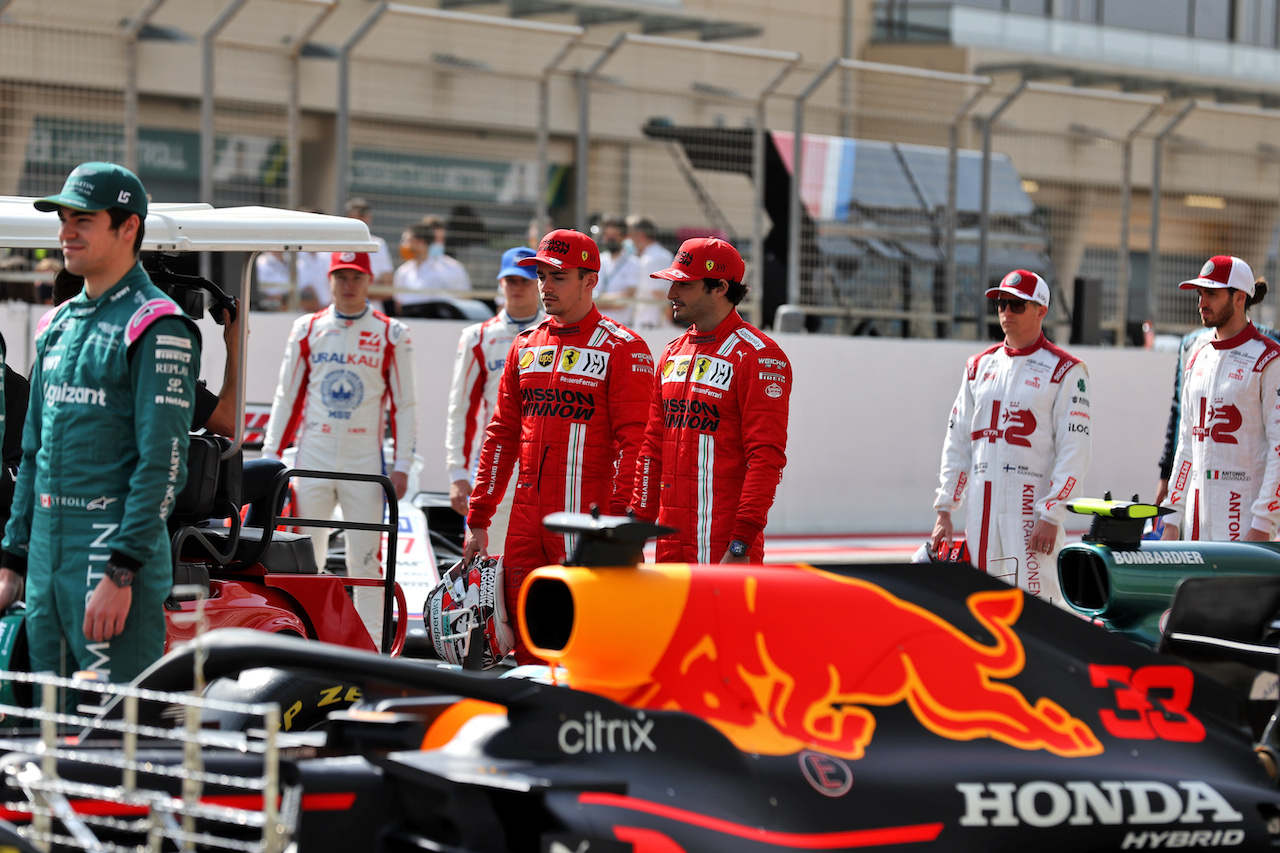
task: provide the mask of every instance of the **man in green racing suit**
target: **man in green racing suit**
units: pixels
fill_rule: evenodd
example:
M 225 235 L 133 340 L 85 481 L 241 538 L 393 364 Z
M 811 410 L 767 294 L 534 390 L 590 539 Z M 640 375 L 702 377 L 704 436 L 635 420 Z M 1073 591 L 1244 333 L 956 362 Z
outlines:
M 155 287 L 137 261 L 147 209 L 146 192 L 133 172 L 111 163 L 85 163 L 71 172 L 61 193 L 35 202 L 38 210 L 57 211 L 67 270 L 85 277 L 85 291 L 63 304 L 38 338 L 12 515 L 6 530 L 0 562 L 0 609 L 16 599 L 26 572 L 27 630 L 33 671 L 97 670 L 116 682 L 128 681 L 163 654 L 165 627 L 163 603 L 173 583 L 166 521 L 185 482 L 189 427 L 200 360 L 199 332 L 176 304 Z

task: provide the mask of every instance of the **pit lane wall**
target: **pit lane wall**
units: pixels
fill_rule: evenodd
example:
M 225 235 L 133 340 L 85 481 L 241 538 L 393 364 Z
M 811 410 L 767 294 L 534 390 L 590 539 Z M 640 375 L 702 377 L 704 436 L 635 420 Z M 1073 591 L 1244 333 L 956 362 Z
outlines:
M 981 348 L 977 342 L 912 340 L 810 335 L 775 335 L 793 363 L 794 380 L 787 466 L 770 519 L 770 533 L 915 533 L 933 528 L 932 507 L 944 429 L 966 359 Z M 1154 494 L 1174 372 L 1176 353 L 1126 349 L 1072 347 L 1090 365 L 1094 462 L 1084 482 L 1083 494 L 1099 496 L 1109 489 L 1117 499 Z M 417 449 L 425 460 L 420 489 L 447 491 L 443 449 L 448 392 L 459 333 L 466 322 L 410 319 L 417 369 L 419 421 Z M 247 384 L 247 402 L 269 405 L 274 392 L 292 315 L 251 313 Z M 31 360 L 31 334 L 44 307 L 11 302 L 0 305 L 0 331 L 6 337 L 10 367 L 27 374 Z M 220 328 L 207 318 L 201 322 L 205 344 L 202 372 L 212 390 L 221 386 L 224 359 Z M 647 337 L 656 355 L 667 340 L 659 335 Z M 1084 531 L 1087 522 L 1070 523 L 1068 531 Z

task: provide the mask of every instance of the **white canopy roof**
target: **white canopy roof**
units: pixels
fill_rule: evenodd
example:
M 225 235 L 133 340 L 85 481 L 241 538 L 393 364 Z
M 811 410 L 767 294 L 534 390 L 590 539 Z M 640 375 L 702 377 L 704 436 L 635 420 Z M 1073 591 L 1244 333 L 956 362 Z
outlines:
M 148 211 L 143 251 L 313 251 L 326 252 L 343 251 L 376 252 L 379 246 L 371 240 L 367 226 L 358 219 L 257 206 L 217 208 L 201 203 L 152 203 Z M 34 198 L 0 196 L 0 247 L 59 249 L 57 214 L 37 211 L 33 206 Z

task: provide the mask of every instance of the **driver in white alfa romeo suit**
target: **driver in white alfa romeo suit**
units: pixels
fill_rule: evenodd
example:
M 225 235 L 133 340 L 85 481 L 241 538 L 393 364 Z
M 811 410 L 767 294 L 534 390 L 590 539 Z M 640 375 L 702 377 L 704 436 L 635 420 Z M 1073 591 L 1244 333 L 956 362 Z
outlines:
M 384 473 L 382 446 L 389 408 L 395 458 L 390 478 L 399 499 L 406 495 L 416 439 L 416 399 L 413 358 L 407 325 L 373 309 L 366 298 L 373 277 L 367 253 L 333 253 L 329 271 L 334 303 L 321 311 L 301 317 L 293 324 L 264 440 L 263 457 L 278 458 L 282 448 L 297 444 L 296 468 L 366 474 Z M 383 488 L 372 482 L 300 478 L 293 480 L 298 517 L 331 518 L 336 504 L 342 507 L 345 520 L 379 523 L 384 520 Z M 380 578 L 380 531 L 346 530 L 346 565 L 350 577 Z M 382 632 L 382 590 L 360 586 L 354 590 L 355 605 L 376 646 L 380 644 Z M 318 565 L 323 566 L 327 550 L 328 530 L 311 530 Z
M 1214 256 L 1203 267 L 1199 277 L 1181 283 L 1180 288 L 1196 290 L 1201 320 L 1215 332 L 1188 358 L 1183 371 L 1177 448 L 1170 474 L 1169 489 L 1163 505 L 1177 511 L 1166 519 L 1164 539 L 1183 538 L 1193 540 L 1271 540 L 1280 520 L 1280 436 L 1280 344 L 1258 332 L 1245 313 L 1266 295 L 1266 282 L 1256 282 L 1248 264 L 1234 256 Z
M 1089 377 L 1085 363 L 1046 340 L 1041 329 L 1051 296 L 1047 283 L 1035 273 L 1016 269 L 985 295 L 996 301 L 1005 340 L 968 360 L 959 392 L 952 409 L 942 455 L 940 485 L 934 505 L 938 515 L 931 542 L 936 553 L 943 553 L 954 537 L 951 513 L 970 494 L 965 534 L 972 561 L 979 568 L 1044 599 L 1064 607 L 1057 574 L 1057 554 L 1063 543 L 1064 502 L 1078 490 L 1091 460 Z

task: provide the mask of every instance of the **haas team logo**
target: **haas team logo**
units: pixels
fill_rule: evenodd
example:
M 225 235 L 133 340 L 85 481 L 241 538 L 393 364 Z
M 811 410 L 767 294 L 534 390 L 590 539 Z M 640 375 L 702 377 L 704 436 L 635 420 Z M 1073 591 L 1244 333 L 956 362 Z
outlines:
M 362 401 L 364 392 L 363 383 L 357 375 L 350 371 L 338 370 L 327 374 L 322 384 L 322 399 L 331 413 L 342 413 L 347 414 L 359 406 Z

